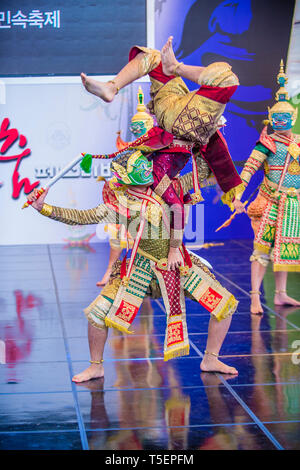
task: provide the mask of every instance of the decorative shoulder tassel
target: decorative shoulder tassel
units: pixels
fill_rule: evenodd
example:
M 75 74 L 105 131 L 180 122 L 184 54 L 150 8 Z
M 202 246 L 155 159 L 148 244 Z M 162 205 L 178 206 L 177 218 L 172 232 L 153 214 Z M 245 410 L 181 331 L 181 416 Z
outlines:
M 90 154 L 84 154 L 84 156 L 80 164 L 81 169 L 86 173 L 90 173 L 91 172 L 92 162 L 92 155 Z
M 237 198 L 237 196 L 241 196 L 245 190 L 245 187 L 243 183 L 242 183 L 231 189 L 226 193 L 224 193 L 221 197 L 223 204 L 227 204 L 230 208 L 232 211 L 233 209 L 233 207 L 232 202 L 234 198 Z

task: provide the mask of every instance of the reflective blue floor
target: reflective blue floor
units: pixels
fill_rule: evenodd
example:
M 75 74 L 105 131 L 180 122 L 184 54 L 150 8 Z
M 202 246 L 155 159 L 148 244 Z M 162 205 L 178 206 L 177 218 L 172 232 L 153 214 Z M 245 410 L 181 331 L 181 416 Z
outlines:
M 190 356 L 164 362 L 162 358 L 165 326 L 165 315 L 161 301 L 146 302 L 134 323 L 134 335 L 126 336 L 111 330 L 105 352 L 105 378 L 74 385 L 71 376 L 88 366 L 87 323 L 82 311 L 99 293 L 96 283 L 102 276 L 108 260 L 108 245 L 96 244 L 83 248 L 69 248 L 60 245 L 0 247 L 0 449 L 105 449 L 124 450 L 145 449 L 149 450 L 172 449 L 300 449 L 300 309 L 289 307 L 273 307 L 274 275 L 269 269 L 264 281 L 264 316 L 250 316 L 249 305 L 251 241 L 238 240 L 197 252 L 212 264 L 219 279 L 240 301 L 221 351 L 222 359 L 239 370 L 237 378 L 201 373 L 199 367 L 206 341 L 209 316 L 198 303 L 187 300 L 188 325 L 191 348 Z M 300 299 L 300 274 L 289 273 L 288 294 Z

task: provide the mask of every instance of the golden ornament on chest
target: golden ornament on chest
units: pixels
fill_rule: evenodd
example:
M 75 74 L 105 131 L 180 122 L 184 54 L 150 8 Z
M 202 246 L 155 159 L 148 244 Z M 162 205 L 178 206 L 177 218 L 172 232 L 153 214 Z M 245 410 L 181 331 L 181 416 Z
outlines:
M 289 165 L 288 170 L 289 174 L 294 175 L 299 175 L 300 173 L 300 166 L 298 160 L 298 158 L 300 154 L 300 150 L 299 146 L 295 143 L 294 142 L 290 144 L 288 148 L 288 151 L 291 156 L 293 160 Z
M 290 164 L 288 168 L 288 173 L 292 175 L 300 175 L 300 166 L 297 160 L 295 158 Z

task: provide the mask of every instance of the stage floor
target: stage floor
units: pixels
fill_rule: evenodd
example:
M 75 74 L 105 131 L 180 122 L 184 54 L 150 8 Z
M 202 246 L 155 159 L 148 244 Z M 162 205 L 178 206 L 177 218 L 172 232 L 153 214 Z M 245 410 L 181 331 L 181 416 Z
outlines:
M 288 307 L 273 307 L 274 277 L 269 270 L 264 283 L 265 314 L 259 317 L 249 315 L 250 265 L 251 241 L 226 241 L 225 245 L 197 251 L 212 264 L 219 280 L 241 301 L 221 351 L 223 360 L 239 369 L 238 377 L 201 373 L 199 367 L 206 340 L 209 316 L 198 303 L 187 300 L 188 326 L 191 347 L 190 356 L 164 362 L 162 356 L 165 326 L 165 316 L 161 301 L 146 302 L 134 323 L 134 334 L 126 336 L 111 330 L 105 353 L 105 378 L 76 385 L 71 382 L 71 376 L 88 366 L 87 322 L 82 311 L 100 292 L 95 283 L 102 277 L 108 258 L 108 245 L 94 244 L 84 248 L 69 248 L 61 245 L 0 247 L 0 313 L 0 449 L 112 449 L 116 450 L 205 449 L 300 449 L 300 309 Z M 300 299 L 300 274 L 289 273 L 288 293 Z

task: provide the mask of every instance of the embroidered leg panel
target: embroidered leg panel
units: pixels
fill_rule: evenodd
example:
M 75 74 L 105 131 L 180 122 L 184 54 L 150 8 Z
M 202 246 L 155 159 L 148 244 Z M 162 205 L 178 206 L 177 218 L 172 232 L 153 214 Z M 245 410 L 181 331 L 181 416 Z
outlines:
M 299 203 L 299 196 L 290 197 L 285 194 L 282 194 L 278 207 L 278 213 L 276 225 L 275 239 L 273 255 L 274 259 L 273 264 L 274 271 L 289 271 L 300 272 L 300 226 Z
M 108 314 L 105 318 L 105 322 L 106 326 L 116 328 L 121 331 L 127 333 L 131 333 L 129 329 L 136 315 L 145 296 L 151 281 L 153 277 L 153 273 L 150 265 L 150 261 L 142 255 L 136 254 L 134 265 L 131 274 L 128 285 L 123 285 L 121 283 Z
M 90 324 L 95 327 L 99 329 L 105 328 L 105 318 L 109 311 L 112 305 L 111 301 L 101 295 L 99 295 L 88 307 L 83 310 Z
M 193 264 L 189 274 L 185 279 L 184 288 L 188 293 L 219 321 L 233 314 L 236 310 L 238 303 L 237 299 L 225 288 L 217 281 L 207 268 L 205 270 Z
M 263 253 L 269 254 L 272 247 L 274 243 L 275 238 L 276 224 L 278 208 L 277 204 L 270 201 L 268 201 L 265 209 L 260 221 L 259 227 L 256 233 L 254 241 L 254 248 Z
M 173 271 L 165 271 L 153 266 L 153 270 L 158 280 L 165 307 L 167 315 L 167 325 L 164 344 L 164 360 L 166 361 L 173 358 L 190 354 L 189 353 L 189 344 L 186 317 L 185 299 L 183 285 L 183 280 L 180 276 L 179 270 Z

